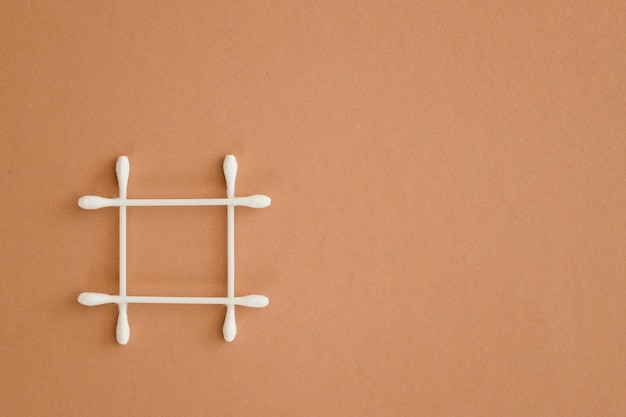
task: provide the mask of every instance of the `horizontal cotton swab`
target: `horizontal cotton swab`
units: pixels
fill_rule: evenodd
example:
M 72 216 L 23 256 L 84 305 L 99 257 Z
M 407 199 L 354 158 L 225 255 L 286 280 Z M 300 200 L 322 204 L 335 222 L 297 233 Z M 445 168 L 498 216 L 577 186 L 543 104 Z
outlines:
M 88 195 L 82 197 L 78 200 L 78 204 L 81 208 L 90 210 L 108 207 L 118 207 L 123 206 L 132 207 L 145 206 L 143 207 L 154 206 L 243 206 L 253 208 L 265 208 L 271 205 L 271 198 L 265 195 L 258 194 L 245 197 L 202 199 L 132 199 L 110 198 Z
M 85 292 L 78 295 L 78 303 L 88 306 L 93 306 L 113 303 L 118 304 L 191 304 L 218 305 L 238 305 L 246 307 L 261 308 L 265 307 L 269 304 L 269 300 L 266 296 L 254 294 L 250 295 L 231 298 L 225 297 L 180 297 L 158 296 L 128 296 L 112 295 L 101 293 Z

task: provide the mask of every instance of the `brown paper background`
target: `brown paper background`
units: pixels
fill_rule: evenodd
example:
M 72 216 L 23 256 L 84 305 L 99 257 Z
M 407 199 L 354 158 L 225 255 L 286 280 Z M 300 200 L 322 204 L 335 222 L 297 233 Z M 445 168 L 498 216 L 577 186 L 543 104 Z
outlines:
M 317 2 L 245 2 L 5 1 L 0 4 L 0 188 L 3 198 L 0 208 L 0 416 L 626 416 L 626 7 L 623 2 Z M 221 337 L 223 306 L 130 306 L 131 341 L 125 348 L 115 343 L 116 306 L 84 307 L 75 302 L 80 291 L 117 292 L 117 212 L 113 208 L 90 212 L 77 208 L 76 199 L 83 194 L 116 195 L 115 158 L 124 153 L 131 159 L 129 197 L 223 197 L 221 162 L 227 152 L 238 156 L 238 194 L 267 193 L 274 204 L 265 210 L 237 209 L 237 294 L 263 293 L 272 301 L 266 310 L 237 309 L 238 337 L 229 345 Z M 129 208 L 129 293 L 137 295 L 221 295 L 225 293 L 225 210 L 221 208 Z

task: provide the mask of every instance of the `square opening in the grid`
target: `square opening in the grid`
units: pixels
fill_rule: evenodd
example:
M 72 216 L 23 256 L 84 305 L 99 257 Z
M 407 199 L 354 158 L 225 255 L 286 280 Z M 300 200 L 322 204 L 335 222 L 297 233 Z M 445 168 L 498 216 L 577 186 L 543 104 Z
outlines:
M 200 296 L 225 296 L 227 289 L 227 207 L 129 207 L 127 215 L 127 293 L 131 295 Z

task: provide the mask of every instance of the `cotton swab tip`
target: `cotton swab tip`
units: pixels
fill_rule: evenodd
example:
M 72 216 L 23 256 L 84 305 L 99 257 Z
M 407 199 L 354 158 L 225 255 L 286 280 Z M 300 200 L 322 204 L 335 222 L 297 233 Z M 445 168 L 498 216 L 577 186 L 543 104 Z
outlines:
M 121 156 L 117 159 L 116 168 L 116 172 L 118 180 L 119 190 L 120 188 L 120 197 L 125 198 L 127 191 L 127 187 L 129 176 L 130 166 L 129 161 L 127 156 Z
M 236 159 L 234 155 L 226 155 L 224 161 L 223 165 L 223 169 L 225 174 L 225 176 L 232 176 L 236 175 L 238 167 L 238 164 Z
M 265 307 L 269 304 L 269 300 L 266 296 L 253 294 L 247 296 L 241 297 L 240 301 L 240 305 L 242 306 L 256 308 L 261 308 Z
M 78 295 L 78 302 L 83 305 L 88 306 L 93 306 L 111 303 L 113 302 L 111 295 L 100 293 L 85 292 Z
M 102 208 L 107 207 L 116 206 L 115 200 L 107 198 L 96 196 L 87 195 L 82 197 L 78 199 L 78 204 L 81 208 L 90 210 Z
M 235 338 L 237 331 L 236 323 L 235 318 L 235 307 L 232 305 L 228 305 L 226 315 L 223 327 L 223 333 L 224 339 L 228 342 L 232 342 Z
M 236 159 L 233 155 L 227 155 L 224 160 L 223 165 L 223 171 L 225 176 L 227 188 L 228 197 L 234 197 L 235 183 L 238 166 Z
M 255 208 L 263 208 L 267 207 L 271 205 L 271 198 L 268 196 L 264 195 L 260 195 L 256 194 L 258 195 L 253 195 L 246 198 L 246 204 L 244 204 L 248 207 Z
M 116 339 L 119 344 L 124 345 L 128 343 L 130 335 L 130 328 L 128 322 L 127 311 L 127 307 L 125 304 L 119 306 L 119 310 L 118 319 L 116 330 Z

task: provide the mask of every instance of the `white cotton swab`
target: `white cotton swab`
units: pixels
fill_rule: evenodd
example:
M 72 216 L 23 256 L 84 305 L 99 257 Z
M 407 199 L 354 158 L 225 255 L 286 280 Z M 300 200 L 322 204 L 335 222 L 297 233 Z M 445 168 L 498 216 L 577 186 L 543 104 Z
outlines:
M 85 292 L 78 295 L 78 302 L 86 306 L 94 306 L 113 303 L 118 304 L 129 304 L 133 303 L 140 304 L 193 304 L 216 305 L 238 305 L 246 307 L 259 308 L 265 307 L 269 304 L 269 300 L 266 296 L 254 294 L 250 295 L 231 298 L 225 297 L 177 297 L 155 296 L 126 296 L 112 295 L 101 293 Z
M 227 294 L 228 298 L 234 298 L 235 289 L 234 286 L 234 253 L 234 205 L 230 203 L 227 207 Z M 238 165 L 236 159 L 233 155 L 227 155 L 224 160 L 223 166 L 223 170 L 226 182 L 227 190 L 227 199 L 235 199 L 235 182 L 237 174 Z M 232 342 L 236 336 L 237 330 L 235 316 L 235 304 L 228 304 L 223 329 L 224 339 L 228 342 Z
M 126 297 L 126 205 L 120 203 L 119 210 L 119 292 L 121 297 Z M 118 319 L 116 329 L 116 339 L 120 345 L 125 345 L 129 342 L 130 330 L 127 314 L 127 305 L 124 301 L 118 304 Z M 130 167 L 129 161 L 126 156 L 120 156 L 117 161 L 116 166 L 116 171 L 118 182 L 120 195 L 119 200 L 123 202 L 126 198 Z
M 245 197 L 204 199 L 132 199 L 108 198 L 97 196 L 87 195 L 82 197 L 78 200 L 78 204 L 81 208 L 90 210 L 111 207 L 118 207 L 122 205 L 129 207 L 167 206 L 226 206 L 230 205 L 237 206 L 243 206 L 253 208 L 265 208 L 271 205 L 271 198 L 265 195 L 258 194 Z

